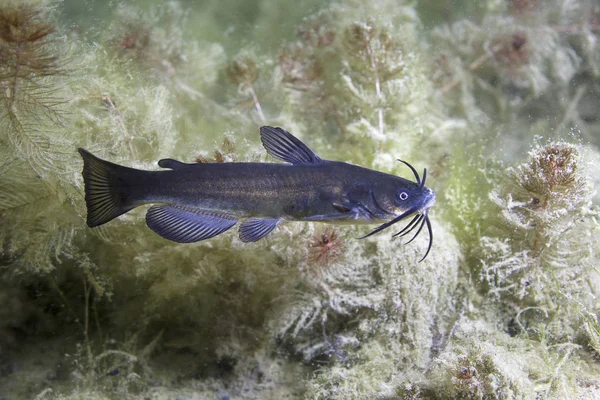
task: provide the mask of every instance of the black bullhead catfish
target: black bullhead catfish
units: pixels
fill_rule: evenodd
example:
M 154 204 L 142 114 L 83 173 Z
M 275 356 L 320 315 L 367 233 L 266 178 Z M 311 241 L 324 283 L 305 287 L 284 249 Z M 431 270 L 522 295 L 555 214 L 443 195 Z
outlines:
M 414 214 L 409 224 L 394 236 L 403 236 L 418 228 L 411 241 L 427 226 L 430 241 L 423 260 L 430 251 L 433 238 L 428 212 L 435 202 L 435 192 L 425 186 L 426 168 L 421 181 L 416 170 L 409 164 L 403 161 L 413 172 L 417 182 L 342 162 L 323 160 L 292 134 L 280 128 L 265 126 L 260 129 L 261 140 L 269 155 L 288 163 L 185 163 L 171 159 L 162 159 L 158 163 L 165 171 L 145 171 L 122 166 L 100 159 L 83 149 L 78 149 L 84 161 L 83 173 L 88 227 L 94 227 L 104 224 L 138 206 L 153 203 L 146 215 L 147 225 L 162 237 L 180 243 L 190 243 L 212 238 L 228 230 L 240 220 L 239 235 L 242 242 L 254 242 L 266 236 L 282 221 L 316 221 L 334 223 L 374 223 L 386 221 L 365 237 L 372 235 Z

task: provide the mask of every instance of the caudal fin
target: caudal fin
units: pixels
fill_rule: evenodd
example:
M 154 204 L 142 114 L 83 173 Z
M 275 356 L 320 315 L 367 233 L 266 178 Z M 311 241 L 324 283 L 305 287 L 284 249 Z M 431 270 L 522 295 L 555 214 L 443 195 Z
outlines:
M 83 175 L 85 188 L 85 199 L 87 207 L 87 226 L 92 227 L 101 225 L 127 212 L 135 207 L 128 194 L 129 190 L 127 183 L 130 179 L 131 171 L 137 171 L 130 168 L 125 167 L 100 159 L 84 149 L 80 148 L 78 150 L 84 161 Z

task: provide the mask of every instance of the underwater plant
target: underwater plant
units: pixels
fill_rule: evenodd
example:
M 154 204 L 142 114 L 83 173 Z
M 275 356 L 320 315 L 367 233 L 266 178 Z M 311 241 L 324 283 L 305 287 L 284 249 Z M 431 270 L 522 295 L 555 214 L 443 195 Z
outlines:
M 468 120 L 481 126 L 502 125 L 506 143 L 519 141 L 521 134 L 530 139 L 537 135 L 559 139 L 570 130 L 575 130 L 586 140 L 597 144 L 597 126 L 590 114 L 587 101 L 581 102 L 582 97 L 595 103 L 598 89 L 586 79 L 597 75 L 595 63 L 589 61 L 600 54 L 597 45 L 598 27 L 596 17 L 599 9 L 589 1 L 557 1 L 544 2 L 485 2 L 471 17 L 445 21 L 432 29 L 432 38 L 439 44 L 431 49 L 436 61 L 432 66 L 430 74 L 438 89 L 439 100 L 454 114 L 462 115 Z M 518 147 L 514 146 L 506 154 L 518 152 Z
M 235 162 L 238 156 L 237 155 L 234 141 L 226 137 L 223 141 L 221 148 L 216 148 L 214 151 L 214 159 L 208 159 L 202 155 L 198 155 L 195 160 L 195 162 L 200 163 L 205 163 L 214 162 L 218 163 L 229 162 Z
M 312 257 L 314 262 L 327 264 L 332 261 L 343 253 L 343 242 L 334 229 L 326 229 L 319 234 L 318 232 L 314 238 L 311 247 L 314 249 Z
M 19 255 L 21 269 L 37 270 L 48 270 L 60 255 L 68 249 L 74 234 L 72 224 L 77 192 L 71 179 L 69 164 L 72 160 L 68 150 L 68 141 L 64 129 L 64 123 L 67 112 L 68 90 L 63 82 L 68 81 L 67 56 L 70 47 L 59 38 L 54 25 L 53 10 L 43 2 L 22 3 L 9 1 L 0 7 L 0 139 L 2 146 L 0 153 L 1 177 L 0 213 L 5 228 L 0 235 L 0 239 L 5 255 Z M 63 219 L 48 221 L 45 217 L 49 213 L 63 215 Z M 39 243 L 30 247 L 28 242 Z
M 33 0 L 0 1 L 0 304 L 0 398 L 75 399 L 138 398 L 303 399 L 597 398 L 600 391 L 598 224 L 600 197 L 598 121 L 600 53 L 597 4 L 588 0 L 488 0 L 479 2 L 319 0 L 212 0 L 192 2 L 146 0 L 128 4 Z M 341 226 L 332 231 L 316 222 L 289 223 L 255 244 L 244 244 L 235 234 L 187 245 L 174 244 L 145 229 L 142 207 L 98 229 L 87 229 L 82 167 L 76 148 L 83 147 L 103 158 L 138 169 L 157 170 L 156 161 L 169 157 L 187 162 L 270 162 L 256 135 L 261 125 L 284 126 L 314 148 L 314 153 L 413 180 L 410 170 L 396 159 L 409 160 L 418 171 L 427 168 L 427 184 L 438 193 L 438 203 L 428 216 L 436 239 L 425 261 L 418 263 L 429 243 L 425 235 L 393 238 L 384 233 L 357 240 L 369 232 L 368 226 Z
M 577 310 L 582 305 L 594 310 L 598 305 L 588 300 L 596 295 L 598 288 L 589 280 L 597 272 L 593 269 L 597 259 L 593 248 L 595 227 L 594 220 L 596 213 L 591 207 L 594 192 L 582 174 L 583 166 L 580 152 L 575 145 L 562 142 L 553 142 L 537 148 L 530 153 L 528 162 L 514 169 L 508 169 L 509 184 L 499 192 L 491 192 L 491 198 L 501 209 L 501 222 L 496 224 L 497 229 L 510 231 L 509 238 L 498 232 L 482 239 L 483 252 L 487 257 L 481 272 L 482 278 L 489 286 L 490 294 L 501 299 L 503 303 L 514 305 L 516 331 L 529 337 L 543 335 L 544 340 L 555 341 L 574 337 L 581 326 Z M 557 303 L 557 297 L 564 300 Z
M 242 54 L 237 57 L 227 66 L 226 71 L 227 76 L 232 82 L 236 84 L 238 88 L 238 92 L 242 93 L 247 92 L 250 96 L 254 107 L 259 117 L 260 121 L 265 122 L 266 120 L 258 97 L 254 89 L 254 85 L 259 78 L 260 72 L 256 63 L 250 55 Z

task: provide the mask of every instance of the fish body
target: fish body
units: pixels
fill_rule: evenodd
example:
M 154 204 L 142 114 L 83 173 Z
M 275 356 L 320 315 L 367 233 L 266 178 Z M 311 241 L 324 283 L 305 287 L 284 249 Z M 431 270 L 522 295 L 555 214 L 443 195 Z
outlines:
M 159 166 L 166 169 L 161 171 L 145 171 L 122 166 L 100 159 L 83 149 L 78 149 L 84 160 L 83 174 L 88 212 L 87 222 L 90 227 L 99 226 L 140 205 L 156 204 L 149 209 L 146 218 L 148 226 L 163 237 L 178 242 L 193 242 L 213 237 L 227 230 L 241 220 L 240 237 L 245 242 L 256 241 L 267 235 L 282 221 L 318 221 L 334 223 L 373 223 L 396 219 L 399 215 L 418 213 L 431 232 L 427 212 L 435 201 L 435 193 L 423 184 L 414 170 L 417 182 L 342 162 L 323 160 L 290 133 L 280 128 L 261 127 L 261 139 L 269 154 L 287 163 L 200 163 L 189 164 L 170 159 L 159 160 Z

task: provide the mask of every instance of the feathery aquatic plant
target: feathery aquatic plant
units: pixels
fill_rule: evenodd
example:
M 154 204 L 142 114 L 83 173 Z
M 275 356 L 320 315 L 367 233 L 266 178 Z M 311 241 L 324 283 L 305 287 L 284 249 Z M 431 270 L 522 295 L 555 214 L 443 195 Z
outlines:
M 468 21 L 440 2 L 338 1 L 324 7 L 317 2 L 212 0 L 191 4 L 145 2 L 145 11 L 121 5 L 87 27 L 64 28 L 58 3 L 26 2 L 41 9 L 55 31 L 39 42 L 61 69 L 60 76 L 30 76 L 17 88 L 49 88 L 62 126 L 42 112 L 34 122 L 50 143 L 43 159 L 19 159 L 8 137 L 9 118 L 2 118 L 1 188 L 2 252 L 0 256 L 4 308 L 0 313 L 0 396 L 48 398 L 225 397 L 254 398 L 417 398 L 519 396 L 591 396 L 599 384 L 595 356 L 598 346 L 597 276 L 592 268 L 598 249 L 593 217 L 598 201 L 589 186 L 597 184 L 586 157 L 596 149 L 562 143 L 536 147 L 525 162 L 511 147 L 522 149 L 534 133 L 561 137 L 576 123 L 593 139 L 594 81 L 598 62 L 594 7 L 579 2 L 493 1 L 452 5 L 471 12 Z M 437 240 L 427 260 L 416 265 L 421 242 L 408 246 L 385 235 L 356 241 L 363 228 L 340 227 L 344 253 L 328 259 L 326 267 L 316 266 L 313 253 L 330 248 L 318 223 L 285 224 L 267 240 L 248 246 L 231 234 L 193 245 L 175 245 L 141 229 L 144 218 L 134 212 L 92 232 L 85 228 L 79 161 L 74 150 L 81 145 L 115 162 L 151 170 L 162 157 L 221 161 L 266 159 L 257 137 L 259 103 L 265 118 L 307 139 L 321 155 L 399 173 L 398 157 L 427 167 L 440 200 L 432 218 Z M 55 353 L 36 353 L 31 368 L 23 351 L 33 343 Z M 422 25 L 451 33 L 440 38 L 427 35 Z M 437 95 L 425 73 L 433 68 Z M 70 52 L 74 45 L 79 56 L 64 66 Z M 299 21 L 298 17 L 314 6 L 316 13 Z M 19 118 L 26 118 L 27 103 L 21 102 Z M 3 106 L 14 91 L 2 90 Z M 232 7 L 245 7 L 246 12 L 229 13 Z M 433 23 L 432 14 L 448 18 Z
M 65 75 L 65 61 L 60 52 L 60 43 L 53 24 L 50 8 L 42 2 L 38 3 L 22 3 L 9 1 L 0 8 L 0 101 L 2 108 L 0 112 L 0 121 L 3 133 L 1 138 L 14 160 L 26 162 L 39 174 L 44 176 L 52 172 L 53 161 L 58 161 L 65 150 L 60 147 L 61 141 L 56 137 L 51 137 L 45 132 L 49 130 L 58 131 L 65 113 L 64 105 L 65 100 L 61 93 L 59 78 Z
M 0 140 L 2 147 L 0 154 L 2 195 L 0 202 L 0 215 L 4 228 L 0 237 L 0 241 L 6 253 L 18 258 L 16 272 L 21 269 L 40 270 L 49 270 L 57 259 L 70 253 L 69 247 L 75 231 L 71 224 L 77 212 L 68 204 L 74 204 L 77 193 L 71 180 L 69 164 L 75 158 L 68 152 L 68 142 L 64 131 L 67 97 L 64 81 L 67 73 L 65 53 L 69 50 L 55 31 L 52 8 L 44 2 L 33 2 L 25 3 L 9 1 L 0 5 Z M 47 219 L 48 213 L 64 216 L 53 220 Z
M 499 191 L 491 193 L 491 198 L 498 207 L 500 219 L 482 240 L 482 279 L 489 285 L 489 294 L 514 307 L 514 321 L 516 332 L 543 340 L 554 341 L 572 340 L 579 333 L 581 305 L 593 311 L 597 306 L 592 299 L 598 294 L 598 289 L 589 278 L 596 273 L 593 269 L 597 259 L 593 246 L 596 229 L 593 219 L 596 213 L 591 209 L 593 190 L 582 174 L 585 169 L 577 146 L 563 142 L 553 142 L 536 148 L 530 153 L 528 161 L 516 168 L 508 170 L 506 183 Z

